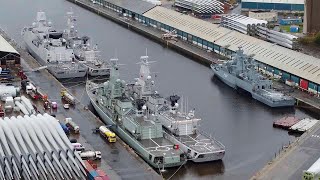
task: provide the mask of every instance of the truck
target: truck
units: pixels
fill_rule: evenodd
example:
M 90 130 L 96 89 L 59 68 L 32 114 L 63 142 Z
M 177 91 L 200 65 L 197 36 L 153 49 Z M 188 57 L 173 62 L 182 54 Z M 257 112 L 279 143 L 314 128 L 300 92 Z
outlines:
M 82 152 L 81 151 L 80 156 L 83 160 L 91 159 L 93 160 L 97 160 L 101 159 L 102 156 L 100 151 L 84 151 L 86 152 Z
M 59 122 L 61 127 L 65 133 L 65 134 L 69 134 L 70 132 L 69 128 L 65 125 L 67 124 L 65 124 L 60 121 Z
M 22 80 L 21 82 L 21 86 L 22 88 L 26 93 L 27 94 L 34 99 L 37 100 L 40 98 L 41 98 L 39 94 L 38 95 L 38 90 L 36 86 L 31 82 L 28 80 Z
M 99 129 L 101 135 L 107 139 L 107 141 L 111 143 L 116 142 L 116 137 L 115 133 L 110 130 L 105 126 L 100 126 Z
M 79 133 L 80 132 L 80 128 L 79 127 L 72 119 L 73 118 L 65 118 L 66 125 L 67 125 L 69 129 L 70 129 L 75 133 Z
M 82 144 L 78 143 L 71 143 L 75 150 L 78 151 L 84 151 L 85 149 L 85 148 Z
M 62 89 L 61 92 L 61 98 L 67 102 L 72 105 L 75 105 L 76 101 L 76 100 L 66 89 Z
M 305 180 L 316 180 L 320 179 L 320 158 L 307 170 L 303 171 L 303 175 L 302 179 Z

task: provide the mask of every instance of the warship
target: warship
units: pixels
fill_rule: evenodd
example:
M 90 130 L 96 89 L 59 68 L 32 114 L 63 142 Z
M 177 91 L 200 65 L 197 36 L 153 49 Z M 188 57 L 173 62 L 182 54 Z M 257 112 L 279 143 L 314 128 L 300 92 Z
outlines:
M 91 76 L 106 76 L 110 74 L 110 66 L 108 62 L 102 59 L 101 60 L 100 52 L 97 45 L 91 46 L 89 43 L 90 37 L 86 36 L 79 37 L 77 32 L 78 32 L 75 27 L 76 17 L 71 9 L 67 14 L 67 29 L 64 30 L 64 37 L 67 41 L 68 47 L 70 47 L 74 50 L 74 54 L 76 59 L 80 63 L 81 63 L 88 68 L 88 74 Z
M 263 76 L 256 70 L 256 66 L 254 60 L 250 57 L 244 54 L 244 52 L 240 46 L 234 57 L 230 60 L 221 64 L 212 64 L 211 68 L 213 71 L 215 76 L 229 86 L 235 89 L 239 88 L 244 90 L 250 93 L 253 98 L 271 107 L 287 107 L 294 106 L 295 102 L 295 99 L 280 92 L 273 89 L 272 85 L 272 81 Z
M 128 84 L 128 95 L 134 99 L 143 99 L 147 101 L 146 105 L 149 113 L 158 115 L 158 119 L 167 133 L 170 140 L 179 145 L 180 148 L 186 153 L 189 160 L 196 162 L 204 162 L 220 160 L 225 156 L 225 147 L 222 143 L 208 135 L 204 132 L 199 130 L 199 123 L 201 119 L 195 117 L 195 110 L 191 110 L 187 113 L 187 103 L 179 108 L 178 100 L 181 98 L 177 95 L 172 95 L 167 98 L 162 97 L 155 89 L 155 83 L 152 79 L 150 72 L 150 63 L 148 60 L 148 55 L 140 57 L 140 73 L 139 78 L 136 78 L 134 83 Z
M 36 17 L 36 21 L 32 23 L 32 26 L 23 28 L 22 33 L 23 39 L 30 54 L 38 61 L 41 66 L 39 69 L 45 68 L 58 79 L 69 78 L 84 77 L 87 72 L 87 68 L 83 65 L 75 61 L 74 54 L 73 50 L 67 47 L 66 39 L 63 38 L 63 33 L 57 31 L 52 27 L 52 23 L 49 21 L 47 21 L 45 12 L 38 12 Z
M 154 168 L 160 169 L 161 168 L 180 166 L 186 163 L 187 159 L 184 152 L 179 147 L 179 145 L 175 144 L 167 138 L 168 135 L 163 131 L 162 126 L 155 114 L 151 114 L 147 111 L 144 99 L 136 99 L 134 100 L 126 95 L 126 85 L 124 81 L 119 79 L 119 67 L 117 64 L 118 59 L 111 59 L 110 80 L 101 84 L 97 84 L 88 80 L 86 84 L 86 91 L 94 108 L 103 121 L 105 123 L 109 125 L 111 130 L 112 130 L 124 141 L 132 148 L 147 162 Z

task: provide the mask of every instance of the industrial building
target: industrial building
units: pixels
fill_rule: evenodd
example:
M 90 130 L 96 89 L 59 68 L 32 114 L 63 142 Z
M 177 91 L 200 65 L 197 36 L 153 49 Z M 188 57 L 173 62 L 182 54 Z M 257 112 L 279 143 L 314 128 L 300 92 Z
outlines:
M 304 10 L 304 0 L 242 0 L 242 10 L 245 11 L 259 10 L 262 11 L 268 11 L 272 10 L 280 12 L 303 12 Z
M 20 55 L 0 34 L 0 58 L 1 62 L 0 64 L 2 68 L 5 68 L 9 66 L 13 66 L 20 65 Z
M 212 23 L 208 22 L 159 6 L 148 7 L 139 5 L 126 9 L 112 4 L 112 0 L 99 0 L 108 8 L 112 7 L 113 10 L 127 15 L 144 24 L 158 29 L 165 32 L 169 32 L 176 30 L 178 37 L 183 40 L 207 51 L 212 51 L 230 58 L 241 45 L 245 53 L 252 56 L 258 63 L 260 70 L 272 76 L 281 78 L 284 81 L 293 81 L 295 85 L 312 93 L 319 95 L 320 93 L 320 60 L 314 57 L 271 43 L 228 29 Z M 132 0 L 135 5 L 141 0 Z
M 38 115 L 11 117 L 0 118 L 0 155 L 1 159 L 0 164 L 0 179 L 22 179 L 26 180 L 41 179 L 57 180 L 64 179 L 72 179 L 85 180 L 86 176 L 85 165 L 77 152 L 72 145 L 56 119 L 48 114 Z
M 305 0 L 305 11 L 304 20 L 303 33 L 316 33 L 320 31 L 320 19 L 319 21 L 320 13 L 320 1 L 318 0 Z

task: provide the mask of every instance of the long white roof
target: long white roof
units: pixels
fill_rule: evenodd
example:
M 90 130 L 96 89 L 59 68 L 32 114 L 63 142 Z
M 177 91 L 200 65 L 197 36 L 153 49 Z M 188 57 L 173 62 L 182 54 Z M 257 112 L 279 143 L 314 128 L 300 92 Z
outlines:
M 265 3 L 277 3 L 292 4 L 304 4 L 304 0 L 242 0 L 242 2 L 250 2 Z
M 220 46 L 225 47 L 233 51 L 237 50 L 239 46 L 242 46 L 245 53 L 249 55 L 253 55 L 253 58 L 260 62 L 270 65 L 315 83 L 320 84 L 320 59 L 295 51 L 274 44 L 234 31 L 228 29 L 215 24 L 210 23 L 169 9 L 158 6 L 143 14 L 144 16 L 170 26 L 177 29 L 188 33 L 214 43 Z
M 1 34 L 0 35 L 0 51 L 5 52 L 14 53 L 19 54 L 7 41 L 3 38 Z

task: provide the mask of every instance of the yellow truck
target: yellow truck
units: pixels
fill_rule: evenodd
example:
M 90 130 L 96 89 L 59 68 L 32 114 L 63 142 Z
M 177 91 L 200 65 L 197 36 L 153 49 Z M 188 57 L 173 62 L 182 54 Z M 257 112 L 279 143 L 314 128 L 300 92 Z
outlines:
M 116 142 L 116 137 L 115 133 L 110 130 L 105 126 L 100 126 L 99 129 L 101 135 L 105 137 L 108 141 L 109 142 L 111 143 Z

